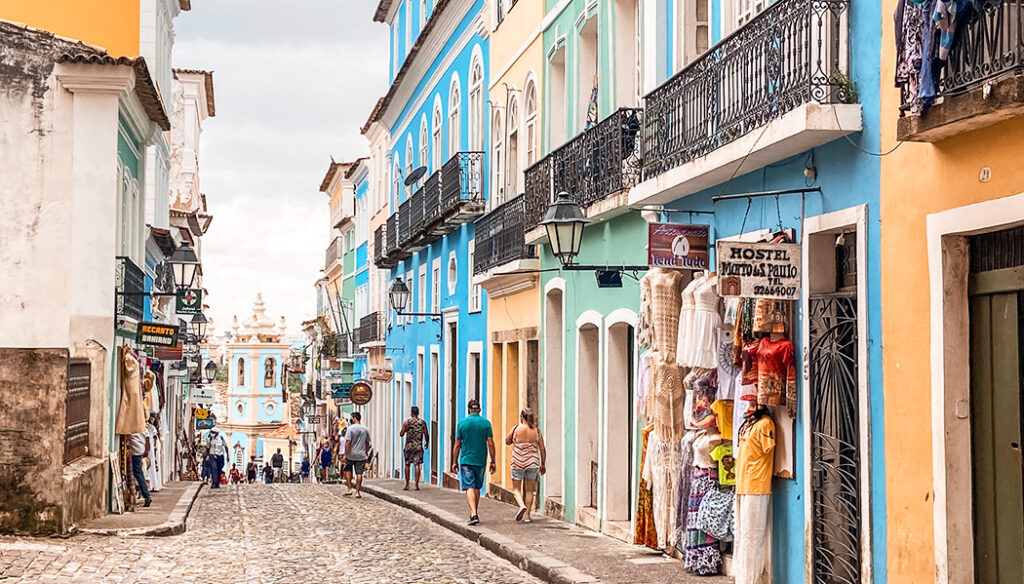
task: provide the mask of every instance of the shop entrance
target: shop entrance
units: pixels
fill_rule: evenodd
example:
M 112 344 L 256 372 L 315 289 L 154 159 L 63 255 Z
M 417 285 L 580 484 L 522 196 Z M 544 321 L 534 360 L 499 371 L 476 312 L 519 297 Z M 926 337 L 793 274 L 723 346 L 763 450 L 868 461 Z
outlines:
M 440 377 L 439 356 L 437 350 L 431 349 L 430 358 L 430 451 L 430 461 L 431 483 L 438 484 L 439 442 L 438 422 L 439 418 L 439 381 Z
M 1024 247 L 1020 242 L 1024 229 L 1016 228 L 969 238 L 971 272 L 968 285 L 970 324 L 970 414 L 974 513 L 973 513 L 975 573 L 975 582 L 1024 582 L 1024 464 L 1022 458 L 1024 387 L 1024 264 Z
M 605 520 L 628 522 L 631 518 L 631 508 L 633 489 L 632 429 L 634 424 L 633 407 L 633 378 L 634 328 L 628 324 L 618 323 L 608 329 L 605 423 L 605 437 L 606 449 L 604 474 L 605 494 Z
M 860 583 L 861 561 L 860 417 L 859 390 L 856 233 L 850 232 L 838 236 L 828 235 L 827 245 L 810 249 L 812 256 L 834 249 L 835 281 L 819 282 L 809 297 L 809 351 L 811 471 L 814 582 Z
M 458 353 L 457 324 L 453 323 L 449 325 L 448 344 L 448 363 L 446 380 L 448 403 L 446 422 L 448 427 L 449 445 L 453 452 L 454 448 L 456 431 L 458 420 L 457 414 L 458 410 Z

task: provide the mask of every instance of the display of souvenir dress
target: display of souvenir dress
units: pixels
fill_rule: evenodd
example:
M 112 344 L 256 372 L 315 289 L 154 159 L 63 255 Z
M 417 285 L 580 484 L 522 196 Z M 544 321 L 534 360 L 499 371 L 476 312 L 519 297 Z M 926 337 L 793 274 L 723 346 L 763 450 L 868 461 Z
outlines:
M 651 385 L 649 391 L 650 395 L 648 403 L 653 407 L 647 412 L 655 426 L 655 433 L 665 441 L 678 442 L 685 430 L 685 394 L 682 383 L 683 379 L 682 370 L 676 363 L 655 351 L 651 356 Z
M 649 280 L 651 291 L 651 323 L 654 330 L 653 339 L 653 348 L 667 360 L 675 362 L 676 358 L 680 311 L 681 305 L 682 275 L 675 271 L 662 268 L 655 268 L 646 275 Z
M 687 432 L 681 441 L 680 448 L 680 466 L 677 484 L 676 505 L 676 510 L 673 545 L 681 554 L 685 554 L 686 542 L 687 517 L 691 482 L 694 469 L 693 462 L 694 449 L 693 444 L 697 436 L 697 432 Z
M 650 486 L 642 476 L 639 483 L 639 488 L 633 544 L 646 546 L 653 549 L 658 549 L 658 540 L 653 511 L 653 504 Z M 642 429 L 641 462 L 641 468 L 645 468 L 649 437 L 653 429 L 653 425 L 648 425 Z
M 677 511 L 678 476 L 680 471 L 681 450 L 679 440 L 663 441 L 655 428 L 649 438 L 647 455 L 641 476 L 651 488 L 653 517 L 658 540 L 657 545 L 658 549 L 665 549 L 668 544 L 668 534 L 672 533 Z
M 792 342 L 786 338 L 781 338 L 774 340 L 767 337 L 760 340 L 756 353 L 758 366 L 757 385 L 757 402 L 762 405 L 775 406 L 786 405 L 791 415 L 795 414 L 796 402 L 796 373 L 795 352 Z
M 739 399 L 747 401 L 756 401 L 758 390 L 758 363 L 757 352 L 761 341 L 756 340 L 744 343 L 741 349 L 741 359 L 742 363 L 741 372 Z
M 733 347 L 733 329 L 719 329 L 718 346 L 718 399 L 734 400 L 737 394 L 741 369 L 734 358 Z
M 719 300 L 717 284 L 718 280 L 716 275 L 712 274 L 700 281 L 693 290 L 694 308 L 692 319 L 691 333 L 685 358 L 689 366 L 710 369 L 718 368 L 719 331 L 721 324 L 721 319 L 719 313 Z
M 716 401 L 717 389 L 717 369 L 695 369 L 698 373 L 692 383 L 691 390 L 693 398 L 692 408 L 688 413 L 692 416 L 693 424 L 699 428 L 714 428 L 717 424 L 716 417 L 710 406 Z
M 694 292 L 705 278 L 704 274 L 697 274 L 690 283 L 686 285 L 681 294 L 681 304 L 677 344 L 677 361 L 681 366 L 688 367 L 693 365 L 689 359 L 693 352 L 693 330 L 695 306 Z
M 128 348 L 124 347 L 122 351 L 121 378 L 121 395 L 115 421 L 115 433 L 126 435 L 145 432 L 146 426 L 146 421 L 142 396 L 140 365 L 139 361 L 133 356 Z
M 640 309 L 638 314 L 637 331 L 637 341 L 641 347 L 653 347 L 655 344 L 653 335 L 654 331 L 652 325 L 653 316 L 652 313 L 650 275 L 648 274 L 640 279 L 641 298 Z

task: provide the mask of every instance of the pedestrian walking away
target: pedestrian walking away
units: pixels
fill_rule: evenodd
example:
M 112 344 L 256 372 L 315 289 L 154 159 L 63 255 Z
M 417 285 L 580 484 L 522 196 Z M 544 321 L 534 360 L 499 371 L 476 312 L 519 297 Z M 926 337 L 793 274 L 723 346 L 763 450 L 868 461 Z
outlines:
M 489 421 L 481 416 L 479 402 L 474 399 L 468 402 L 467 407 L 469 415 L 458 423 L 453 456 L 454 463 L 452 469 L 458 474 L 461 490 L 465 491 L 470 511 L 469 525 L 477 525 L 480 521 L 478 513 L 480 494 L 485 482 L 485 469 L 490 456 L 489 471 L 492 475 L 496 472 L 495 451 L 492 426 Z
M 534 509 L 535 494 L 540 476 L 546 473 L 546 451 L 542 434 L 536 426 L 534 413 L 528 407 L 520 411 L 520 423 L 511 429 L 505 440 L 506 444 L 512 446 L 511 474 L 513 482 L 513 493 L 519 506 L 516 516 L 516 521 L 531 522 L 531 514 Z
M 233 463 L 229 475 L 231 485 L 232 484 L 237 484 L 242 482 L 240 471 L 238 470 L 237 465 Z
M 264 483 L 269 484 L 273 483 L 274 471 L 269 461 L 266 461 L 262 471 Z
M 280 448 L 278 448 L 275 454 L 271 458 L 271 464 L 273 468 L 273 476 L 274 482 L 283 482 L 282 475 L 282 471 L 284 460 L 284 458 Z
M 321 481 L 326 482 L 329 478 L 332 461 L 332 451 L 328 442 L 324 440 L 320 448 L 319 454 L 321 471 Z M 304 461 L 308 467 L 308 462 Z
M 259 466 L 256 460 L 256 456 L 251 456 L 250 461 L 247 466 L 246 473 L 246 478 L 248 483 L 251 484 L 256 482 L 259 471 Z
M 367 461 L 370 459 L 371 451 L 370 435 L 368 429 L 361 424 L 361 414 L 354 411 L 351 415 L 352 422 L 347 428 L 345 435 L 347 443 L 345 449 L 345 472 L 348 491 L 344 496 L 353 496 L 361 499 L 361 484 Z M 355 477 L 353 482 L 353 473 Z
M 145 460 L 148 456 L 150 448 L 149 440 L 144 433 L 134 433 L 129 436 L 129 445 L 131 453 L 131 463 L 132 467 L 131 472 L 136 486 L 144 501 L 144 507 L 149 507 L 152 501 L 146 480 L 144 469 Z
M 415 490 L 420 490 L 419 484 L 422 478 L 422 469 L 424 454 L 424 450 L 428 448 L 429 442 L 429 435 L 426 422 L 419 417 L 419 410 L 418 406 L 411 406 L 410 411 L 410 418 L 403 423 L 399 435 L 405 438 L 404 450 L 405 472 L 405 483 L 404 490 L 409 490 L 410 476 L 410 469 L 415 472 Z
M 216 489 L 221 486 L 225 462 L 228 450 L 226 437 L 217 427 L 213 427 L 210 431 L 207 441 L 210 454 L 210 460 L 211 488 Z

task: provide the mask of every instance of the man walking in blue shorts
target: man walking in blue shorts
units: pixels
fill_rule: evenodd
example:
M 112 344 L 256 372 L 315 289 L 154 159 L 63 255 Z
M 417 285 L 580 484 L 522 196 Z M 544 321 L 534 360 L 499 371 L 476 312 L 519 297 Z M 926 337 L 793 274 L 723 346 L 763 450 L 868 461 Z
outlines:
M 489 421 L 481 416 L 479 402 L 475 399 L 469 401 L 467 405 L 469 415 L 457 425 L 453 459 L 456 461 L 452 469 L 459 477 L 461 490 L 465 491 L 471 514 L 468 525 L 479 525 L 478 508 L 481 490 L 485 482 L 485 467 L 490 456 L 489 472 L 493 475 L 496 471 L 495 452 L 492 427 Z

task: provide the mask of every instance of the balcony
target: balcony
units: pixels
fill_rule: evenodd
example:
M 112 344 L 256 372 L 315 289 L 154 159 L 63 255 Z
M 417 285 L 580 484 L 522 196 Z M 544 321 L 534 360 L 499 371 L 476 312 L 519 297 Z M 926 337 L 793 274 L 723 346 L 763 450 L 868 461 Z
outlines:
M 142 321 L 144 316 L 145 288 L 145 276 L 143 270 L 128 257 L 124 256 L 117 256 L 115 270 L 115 289 L 117 293 L 115 297 L 115 315 L 130 318 L 136 321 Z
M 949 53 L 946 66 L 937 73 L 935 104 L 918 116 L 901 117 L 897 124 L 897 139 L 903 141 L 935 142 L 969 131 L 985 127 L 1006 119 L 1024 115 L 1024 44 L 1024 0 L 1002 0 L 998 2 L 983 2 L 976 17 L 957 26 L 956 37 Z M 910 109 L 911 97 L 904 93 L 901 110 Z
M 534 231 L 528 239 L 528 243 L 535 243 L 542 234 L 537 228 L 554 194 L 564 191 L 574 196 L 590 217 L 605 218 L 625 211 L 625 200 L 619 201 L 614 195 L 623 194 L 639 181 L 641 160 L 640 135 L 644 114 L 642 109 L 622 108 L 557 149 L 526 170 L 524 211 L 526 231 Z
M 329 359 L 342 359 L 351 357 L 351 346 L 348 334 L 328 334 L 323 337 L 320 353 L 321 357 Z
M 629 205 L 662 204 L 725 182 L 737 172 L 747 173 L 861 130 L 861 110 L 853 84 L 848 76 L 849 42 L 848 24 L 850 0 L 779 0 L 720 42 L 645 97 L 645 121 L 643 131 L 643 181 L 629 193 Z
M 473 275 L 473 283 L 487 288 L 490 298 L 497 298 L 536 286 L 537 274 L 530 271 L 539 268 L 535 246 L 526 244 L 526 195 L 522 194 L 504 203 L 476 221 Z
M 325 272 L 330 272 L 335 263 L 340 265 L 343 254 L 342 247 L 342 237 L 335 237 L 325 250 Z
M 373 344 L 373 346 L 383 346 L 385 339 L 382 326 L 383 320 L 382 316 L 379 312 L 375 312 L 362 317 L 359 322 L 359 326 L 356 332 L 357 338 L 357 345 L 364 346 Z
M 483 196 L 482 175 L 483 152 L 460 152 L 451 158 L 443 167 L 428 178 L 424 185 L 399 205 L 398 211 L 389 217 L 384 232 L 385 250 L 379 267 L 391 267 L 464 224 L 483 214 L 486 205 Z
M 397 266 L 397 261 L 392 263 L 388 255 L 386 231 L 386 225 L 380 225 L 374 232 L 374 264 L 379 268 L 389 268 Z

